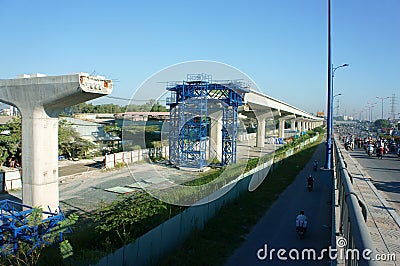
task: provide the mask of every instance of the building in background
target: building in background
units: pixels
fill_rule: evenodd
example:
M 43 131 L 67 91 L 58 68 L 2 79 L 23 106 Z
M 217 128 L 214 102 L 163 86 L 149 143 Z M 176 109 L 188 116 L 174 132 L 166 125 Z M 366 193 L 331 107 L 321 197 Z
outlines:
M 121 141 L 120 137 L 107 133 L 104 130 L 105 125 L 75 118 L 67 117 L 61 118 L 67 121 L 79 134 L 82 138 L 90 141 L 98 145 L 99 149 L 102 150 L 109 148 L 107 147 L 112 147 L 119 146 Z

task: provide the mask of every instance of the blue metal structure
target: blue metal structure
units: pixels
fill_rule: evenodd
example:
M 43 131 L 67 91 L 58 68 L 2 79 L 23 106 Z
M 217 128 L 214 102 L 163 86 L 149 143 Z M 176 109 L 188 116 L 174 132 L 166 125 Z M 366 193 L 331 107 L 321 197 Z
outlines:
M 171 92 L 171 96 L 167 100 L 167 104 L 170 105 L 170 124 L 169 145 L 170 149 L 169 154 L 171 163 L 177 166 L 195 167 L 200 168 L 207 165 L 206 158 L 207 145 L 210 126 L 209 110 L 222 109 L 222 152 L 221 165 L 233 164 L 236 163 L 236 149 L 238 118 L 238 109 L 243 103 L 244 94 L 249 91 L 242 81 L 238 80 L 226 80 L 213 82 L 211 75 L 201 74 L 187 74 L 187 80 L 180 83 L 169 83 L 166 88 Z
M 61 222 L 65 220 L 65 216 L 59 209 L 54 212 L 48 211 L 43 211 L 43 217 L 39 223 L 32 220 L 36 219 L 32 215 L 33 211 L 32 207 L 8 200 L 0 200 L 0 255 L 17 254 L 19 247 L 19 243 L 23 242 L 29 244 L 31 248 L 26 255 L 28 255 L 35 249 L 42 246 L 54 244 L 54 242 L 63 242 L 63 232 L 71 232 L 70 228 L 64 231 L 59 228 Z

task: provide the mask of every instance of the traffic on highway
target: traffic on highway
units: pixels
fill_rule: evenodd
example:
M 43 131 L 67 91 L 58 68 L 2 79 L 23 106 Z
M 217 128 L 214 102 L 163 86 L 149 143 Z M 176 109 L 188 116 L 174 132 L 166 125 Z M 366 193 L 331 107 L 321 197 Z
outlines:
M 356 160 L 371 177 L 374 185 L 380 191 L 382 195 L 400 215 L 400 141 L 399 130 L 395 128 L 384 130 L 376 127 L 371 123 L 353 122 L 355 123 L 339 124 L 335 126 L 335 133 L 339 138 L 341 143 L 346 149 L 354 160 Z

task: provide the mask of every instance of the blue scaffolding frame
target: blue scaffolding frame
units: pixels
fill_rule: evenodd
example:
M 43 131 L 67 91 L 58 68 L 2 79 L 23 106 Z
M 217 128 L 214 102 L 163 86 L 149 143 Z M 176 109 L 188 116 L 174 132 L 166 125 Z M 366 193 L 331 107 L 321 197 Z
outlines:
M 213 82 L 211 75 L 203 74 L 187 74 L 187 80 L 179 84 L 175 82 L 167 84 L 167 90 L 171 92 L 171 97 L 167 98 L 167 103 L 170 107 L 170 120 L 169 149 L 170 162 L 175 165 L 181 167 L 193 167 L 200 168 L 206 166 L 206 162 L 207 138 L 210 126 L 210 120 L 208 116 L 209 108 L 211 108 L 210 103 L 217 101 L 221 103 L 222 115 L 222 150 L 221 166 L 236 163 L 237 136 L 238 118 L 238 107 L 243 105 L 244 94 L 250 91 L 243 81 L 239 80 L 226 80 Z
M 28 256 L 33 250 L 42 246 L 54 244 L 54 242 L 63 242 L 63 233 L 68 233 L 72 232 L 71 228 L 67 227 L 66 230 L 56 230 L 60 228 L 60 223 L 66 219 L 62 211 L 59 209 L 54 212 L 48 211 L 43 211 L 42 213 L 45 218 L 41 219 L 39 224 L 37 224 L 32 221 L 33 217 L 30 218 L 33 212 L 33 208 L 23 204 L 9 200 L 0 200 L 0 255 L 17 254 L 19 247 L 19 243 L 22 242 L 30 244 L 30 249 L 27 253 Z M 55 237 L 51 237 L 55 232 L 59 234 Z

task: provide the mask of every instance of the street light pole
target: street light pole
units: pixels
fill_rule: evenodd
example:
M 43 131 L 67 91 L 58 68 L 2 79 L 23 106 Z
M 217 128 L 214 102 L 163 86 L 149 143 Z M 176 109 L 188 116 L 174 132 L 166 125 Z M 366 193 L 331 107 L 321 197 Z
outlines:
M 334 71 L 338 68 L 348 66 L 348 64 L 345 64 L 336 68 L 333 68 L 331 57 L 331 0 L 328 0 L 328 76 L 327 111 L 328 112 L 327 117 L 327 138 L 326 159 L 324 168 L 327 170 L 332 170 L 332 150 L 333 152 L 332 143 L 333 119 L 333 83 Z
M 334 101 L 337 96 L 341 96 L 343 94 L 339 93 L 333 96 L 333 103 Z M 337 116 L 338 118 L 339 114 L 338 112 L 339 108 L 338 105 L 339 107 L 339 100 L 338 98 L 338 103 L 337 107 L 338 107 L 336 111 L 337 113 L 336 117 Z
M 332 167 L 332 145 L 333 117 L 333 103 L 334 97 L 339 95 L 340 94 L 333 96 L 333 94 L 334 74 L 336 70 L 340 68 L 349 66 L 349 64 L 344 64 L 337 67 L 333 67 L 333 64 L 330 64 L 330 68 L 328 67 L 329 76 L 328 77 L 328 106 L 327 137 L 327 151 L 326 156 L 325 169 L 331 169 Z
M 327 134 L 326 141 L 327 145 L 326 150 L 326 160 L 324 168 L 328 170 L 332 169 L 331 168 L 332 148 L 332 114 L 331 110 L 332 100 L 333 92 L 332 94 L 331 79 L 332 73 L 331 66 L 332 68 L 331 61 L 331 0 L 328 0 L 328 77 L 327 108 Z
M 382 108 L 381 119 L 383 120 L 384 119 L 383 108 L 383 102 L 386 98 L 387 99 L 391 97 L 380 97 L 376 96 L 377 99 L 381 99 L 382 101 Z
M 370 106 L 368 106 L 370 113 L 370 121 L 373 122 L 372 113 L 373 108 L 377 103 L 376 102 L 374 103 L 367 102 L 367 104 Z

